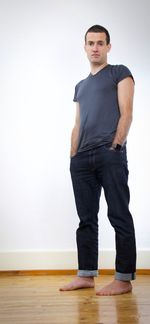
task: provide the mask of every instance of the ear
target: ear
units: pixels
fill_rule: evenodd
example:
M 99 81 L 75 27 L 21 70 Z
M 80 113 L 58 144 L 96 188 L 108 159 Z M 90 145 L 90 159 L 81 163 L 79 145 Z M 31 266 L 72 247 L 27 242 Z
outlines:
M 112 44 L 108 44 L 107 47 L 108 47 L 108 51 L 106 52 L 110 52 L 112 46 L 110 45 Z

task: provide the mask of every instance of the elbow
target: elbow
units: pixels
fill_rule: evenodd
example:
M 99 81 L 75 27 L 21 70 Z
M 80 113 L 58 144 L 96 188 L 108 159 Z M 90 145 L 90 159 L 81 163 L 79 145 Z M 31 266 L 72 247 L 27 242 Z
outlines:
M 129 115 L 129 119 L 130 125 L 132 123 L 133 119 L 133 114 L 131 114 Z
M 127 123 L 131 124 L 133 119 L 133 115 L 132 112 L 128 112 L 127 114 L 127 112 L 123 114 L 122 113 L 121 118 L 122 120 L 127 121 Z

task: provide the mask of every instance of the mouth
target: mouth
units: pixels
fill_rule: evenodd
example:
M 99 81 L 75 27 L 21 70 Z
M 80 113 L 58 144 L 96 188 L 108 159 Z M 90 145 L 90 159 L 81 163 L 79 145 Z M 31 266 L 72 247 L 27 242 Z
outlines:
M 99 54 L 92 54 L 92 57 L 97 58 L 99 57 Z

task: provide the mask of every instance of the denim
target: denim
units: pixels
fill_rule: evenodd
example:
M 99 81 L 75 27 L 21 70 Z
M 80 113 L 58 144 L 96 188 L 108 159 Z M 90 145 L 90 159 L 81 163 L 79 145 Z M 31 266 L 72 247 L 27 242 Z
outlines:
M 108 209 L 107 215 L 109 220 L 115 231 L 116 255 L 115 267 L 116 271 L 115 278 L 119 280 L 131 280 L 135 279 L 136 263 L 136 247 L 134 226 L 132 216 L 129 210 L 129 204 L 130 196 L 128 184 L 128 172 L 126 148 L 125 145 L 121 151 L 110 150 L 110 145 L 103 145 L 103 146 L 92 149 L 88 151 L 78 153 L 71 158 L 70 167 L 71 176 L 77 212 L 80 220 L 76 235 L 78 255 L 78 276 L 85 276 L 96 276 L 98 268 L 98 232 L 99 228 L 98 223 L 98 217 L 100 197 L 102 188 L 103 188 Z
M 80 277 L 97 277 L 98 275 L 98 271 L 94 270 L 79 270 L 77 275 Z

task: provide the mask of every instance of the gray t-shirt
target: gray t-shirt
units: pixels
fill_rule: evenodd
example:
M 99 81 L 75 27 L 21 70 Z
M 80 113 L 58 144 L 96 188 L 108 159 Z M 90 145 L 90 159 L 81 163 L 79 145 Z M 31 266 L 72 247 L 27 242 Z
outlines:
M 133 77 L 130 71 L 126 66 L 122 65 L 112 65 L 108 64 L 108 65 L 94 75 L 90 74 L 87 78 L 81 81 L 77 84 L 75 88 L 74 101 L 79 102 L 80 108 L 80 130 L 78 148 L 78 152 L 86 151 L 92 148 L 100 146 L 108 143 L 112 143 L 113 139 L 115 135 L 118 123 L 120 116 L 117 93 L 117 84 L 122 80 L 129 76 L 133 78 Z

